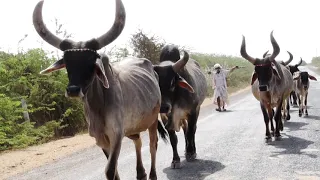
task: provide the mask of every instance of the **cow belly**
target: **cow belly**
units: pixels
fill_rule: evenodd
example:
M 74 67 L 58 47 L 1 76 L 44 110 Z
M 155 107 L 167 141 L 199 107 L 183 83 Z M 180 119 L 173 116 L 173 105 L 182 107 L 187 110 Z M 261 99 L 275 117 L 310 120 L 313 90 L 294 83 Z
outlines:
M 148 111 L 139 116 L 134 117 L 132 116 L 129 118 L 125 120 L 124 131 L 125 129 L 125 136 L 128 136 L 140 133 L 141 132 L 145 131 L 154 123 L 158 120 L 158 114 L 160 110 L 160 102 L 158 101 L 155 107 L 150 111 Z
M 173 120 L 172 118 L 173 123 L 173 127 L 176 132 L 179 132 L 180 131 L 180 127 L 184 124 L 184 120 L 189 118 L 187 117 L 189 113 L 189 111 L 181 108 L 175 105 L 173 108 Z

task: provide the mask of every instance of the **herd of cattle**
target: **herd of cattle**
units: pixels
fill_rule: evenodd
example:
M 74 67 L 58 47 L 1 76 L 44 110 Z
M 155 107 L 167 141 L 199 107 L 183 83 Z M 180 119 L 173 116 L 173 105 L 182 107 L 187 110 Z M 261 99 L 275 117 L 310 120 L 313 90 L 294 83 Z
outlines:
M 97 38 L 82 42 L 77 42 L 67 39 L 61 39 L 50 32 L 44 23 L 42 17 L 43 0 L 37 3 L 33 13 L 33 23 L 37 32 L 46 42 L 63 51 L 65 56 L 40 73 L 46 74 L 66 67 L 69 81 L 65 95 L 71 98 L 81 98 L 84 104 L 85 116 L 89 126 L 89 134 L 96 139 L 96 144 L 101 147 L 108 161 L 105 171 L 106 178 L 110 180 L 119 179 L 117 168 L 117 161 L 120 153 L 122 138 L 127 137 L 134 141 L 137 160 L 136 168 L 137 172 L 137 179 L 148 179 L 141 158 L 141 149 L 142 145 L 140 133 L 148 129 L 150 141 L 151 167 L 149 179 L 157 179 L 156 170 L 156 154 L 158 143 L 158 132 L 164 141 L 169 137 L 173 152 L 172 168 L 180 168 L 180 159 L 177 149 L 178 140 L 176 134 L 182 126 L 185 137 L 185 156 L 188 161 L 195 160 L 196 154 L 195 135 L 200 108 L 206 96 L 207 85 L 205 76 L 196 60 L 190 59 L 188 53 L 184 51 L 182 58 L 176 45 L 166 45 L 162 50 L 160 57 L 160 64 L 154 65 L 148 59 L 128 57 L 116 64 L 110 64 L 108 57 L 97 53 L 97 51 L 115 40 L 121 33 L 125 25 L 126 14 L 125 9 L 121 0 L 116 0 L 116 13 L 114 23 L 109 31 Z M 260 103 L 266 126 L 266 139 L 271 139 L 272 134 L 278 139 L 283 128 L 282 118 L 290 120 L 289 107 L 289 94 L 295 97 L 292 103 L 296 103 L 296 96 L 300 106 L 298 115 L 307 114 L 307 99 L 309 83 L 308 79 L 317 80 L 306 72 L 300 72 L 298 68 L 301 62 L 294 66 L 287 65 L 293 60 L 291 53 L 288 61 L 278 63 L 275 59 L 281 50 L 271 32 L 271 41 L 273 48 L 273 54 L 265 53 L 262 59 L 252 57 L 247 54 L 244 36 L 241 47 L 241 55 L 255 66 L 251 82 L 253 94 Z M 277 125 L 274 131 L 273 116 Z M 269 121 L 271 125 L 271 133 L 269 129 Z M 160 113 L 161 120 L 157 120 Z M 276 108 L 275 114 L 273 108 Z

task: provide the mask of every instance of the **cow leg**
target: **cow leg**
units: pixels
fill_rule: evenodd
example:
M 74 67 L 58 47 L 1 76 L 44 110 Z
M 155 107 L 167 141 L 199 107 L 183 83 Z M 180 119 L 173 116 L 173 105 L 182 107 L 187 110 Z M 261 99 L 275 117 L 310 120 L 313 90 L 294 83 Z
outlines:
M 116 178 L 117 170 L 117 163 L 121 148 L 122 136 L 118 135 L 114 135 L 112 136 L 108 136 L 110 141 L 110 149 L 108 163 L 105 170 L 106 178 L 109 180 L 113 180 Z M 114 138 L 109 138 L 112 137 Z
M 279 140 L 281 138 L 280 131 L 281 130 L 283 130 L 283 125 L 281 117 L 281 110 L 282 102 L 283 102 L 282 98 L 281 98 L 278 103 L 278 105 L 276 109 L 275 118 L 274 118 L 276 122 L 275 137 L 276 140 Z
M 293 91 L 291 92 L 293 99 L 293 105 L 297 105 L 297 97 L 295 92 Z
M 200 109 L 198 108 L 195 112 L 191 112 L 188 116 L 188 120 L 187 137 L 187 147 L 185 156 L 187 161 L 191 161 L 195 160 L 197 155 L 196 152 L 195 139 L 195 135 L 197 127 L 197 121 Z
M 265 107 L 261 102 L 260 105 L 264 118 L 266 128 L 265 139 L 267 143 L 269 140 L 271 140 L 271 135 L 269 127 L 269 117 Z M 270 118 L 271 120 L 272 122 L 272 118 Z
M 286 107 L 287 111 L 286 120 L 290 120 L 291 119 L 290 112 L 290 106 L 288 101 L 287 100 Z
M 303 108 L 302 99 L 301 95 L 298 96 L 299 104 L 299 117 L 301 117 L 303 112 Z
M 102 150 L 108 160 L 109 156 L 108 150 L 102 149 Z M 120 178 L 118 174 L 118 172 L 116 172 L 116 175 L 115 180 L 120 180 Z
M 149 143 L 151 158 L 151 167 L 149 176 L 149 180 L 155 180 L 157 179 L 156 168 L 156 155 L 158 143 L 158 137 L 157 133 L 158 121 L 154 121 L 156 122 L 148 129 L 149 133 L 150 145 Z
M 180 159 L 177 149 L 178 139 L 176 134 L 174 130 L 167 130 L 170 138 L 170 142 L 172 147 L 173 153 L 173 159 L 171 164 L 171 168 L 175 169 L 180 168 Z
M 275 113 L 272 107 L 271 110 L 272 111 L 268 111 L 269 119 L 271 126 L 271 135 L 274 136 L 274 130 L 275 130 L 273 122 L 273 118 Z
M 305 115 L 308 116 L 307 103 L 307 99 L 308 93 L 306 93 L 305 98 Z
M 134 139 L 134 141 L 136 152 L 137 161 L 136 163 L 137 179 L 140 180 L 146 180 L 147 178 L 147 174 L 145 173 L 145 169 L 144 169 L 142 161 L 142 157 L 141 153 L 142 143 L 141 138 L 139 133 L 136 139 Z

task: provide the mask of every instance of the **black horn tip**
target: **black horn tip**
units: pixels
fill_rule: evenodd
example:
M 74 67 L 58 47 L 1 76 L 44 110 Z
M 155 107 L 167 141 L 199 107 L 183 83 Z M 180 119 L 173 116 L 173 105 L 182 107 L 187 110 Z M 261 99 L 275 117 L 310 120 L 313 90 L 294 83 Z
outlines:
M 189 59 L 189 53 L 187 51 L 183 50 L 184 56 L 183 54 L 183 59 L 186 61 L 190 60 Z

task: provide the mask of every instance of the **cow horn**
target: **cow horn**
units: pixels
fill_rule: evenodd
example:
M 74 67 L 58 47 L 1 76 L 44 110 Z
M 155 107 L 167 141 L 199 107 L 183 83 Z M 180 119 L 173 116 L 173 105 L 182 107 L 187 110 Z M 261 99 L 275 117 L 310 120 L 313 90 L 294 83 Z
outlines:
M 189 59 L 189 54 L 185 51 L 183 51 L 184 53 L 183 57 L 181 58 L 176 62 L 172 65 L 174 72 L 178 73 L 180 69 L 184 67 L 188 61 Z
M 293 59 L 293 55 L 288 51 L 287 51 L 290 57 L 289 60 L 284 62 L 284 65 L 287 66 Z
M 271 41 L 273 48 L 273 52 L 271 56 L 269 57 L 270 61 L 274 64 L 276 68 L 278 73 L 279 73 L 280 78 L 283 79 L 284 77 L 282 69 L 279 64 L 279 63 L 275 61 L 275 57 L 280 53 L 280 48 L 273 35 L 273 30 L 270 35 Z
M 269 51 L 270 50 L 266 51 L 263 55 L 263 58 L 265 58 Z
M 303 61 L 301 57 L 300 58 L 300 62 L 295 66 L 300 66 L 301 65 Z
M 280 53 L 280 48 L 273 35 L 273 30 L 270 35 L 271 42 L 273 47 L 273 52 L 271 56 L 270 55 L 270 60 L 273 61 L 275 61 L 275 57 Z
M 246 45 L 245 38 L 243 35 L 243 38 L 241 46 L 241 51 L 240 49 L 241 56 L 253 64 L 255 64 L 256 60 L 252 57 L 247 54 L 246 49 Z
M 115 18 L 114 23 L 110 30 L 101 36 L 97 38 L 99 45 L 98 49 L 100 49 L 114 41 L 121 33 L 124 28 L 125 25 L 126 15 L 125 9 L 121 0 L 116 0 L 116 7 Z
M 48 43 L 57 48 L 60 49 L 60 44 L 62 41 L 61 39 L 50 32 L 43 21 L 42 13 L 42 9 L 44 1 L 42 0 L 40 2 L 39 1 L 35 7 L 33 14 L 33 24 L 37 32 L 43 40 L 44 40 Z

